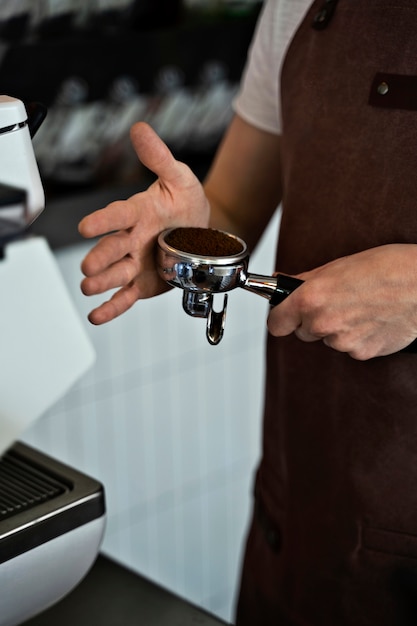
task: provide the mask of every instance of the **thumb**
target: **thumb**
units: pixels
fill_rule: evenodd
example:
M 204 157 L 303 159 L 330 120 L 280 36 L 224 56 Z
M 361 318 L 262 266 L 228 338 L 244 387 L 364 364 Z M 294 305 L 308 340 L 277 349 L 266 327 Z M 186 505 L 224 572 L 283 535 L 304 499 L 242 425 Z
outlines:
M 143 165 L 155 174 L 166 183 L 177 181 L 183 170 L 183 164 L 177 161 L 172 154 L 168 147 L 151 127 L 146 122 L 137 122 L 131 127 L 130 134 L 132 144 L 139 159 Z

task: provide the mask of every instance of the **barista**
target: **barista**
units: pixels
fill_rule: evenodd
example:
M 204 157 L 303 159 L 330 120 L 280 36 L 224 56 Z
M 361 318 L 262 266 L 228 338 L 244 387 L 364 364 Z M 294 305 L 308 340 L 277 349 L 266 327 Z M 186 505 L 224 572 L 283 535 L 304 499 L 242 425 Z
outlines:
M 83 260 L 83 293 L 96 294 L 118 287 L 114 296 L 89 314 L 93 324 L 108 322 L 141 299 L 161 293 L 166 287 L 158 277 L 153 261 L 157 234 L 170 226 L 214 226 L 237 234 L 253 249 L 281 199 L 284 206 L 275 268 L 300 277 L 306 282 L 269 314 L 263 452 L 256 480 L 254 515 L 246 549 L 236 621 L 239 626 L 409 626 L 417 623 L 417 508 L 414 495 L 417 482 L 417 356 L 399 352 L 417 337 L 417 181 L 416 132 L 415 77 L 417 10 L 414 1 L 362 0 L 266 0 L 231 124 L 226 133 L 203 189 L 185 164 L 179 163 L 149 127 L 141 122 L 132 127 L 132 141 L 139 159 L 159 177 L 148 190 L 125 201 L 112 204 L 82 220 L 79 231 L 88 238 L 106 234 Z

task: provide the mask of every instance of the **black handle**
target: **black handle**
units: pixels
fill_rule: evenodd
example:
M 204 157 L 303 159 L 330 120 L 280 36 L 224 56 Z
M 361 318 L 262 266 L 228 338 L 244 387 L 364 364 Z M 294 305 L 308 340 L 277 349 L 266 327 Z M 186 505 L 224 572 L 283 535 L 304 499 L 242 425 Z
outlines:
M 305 282 L 300 279 L 295 278 L 291 276 L 279 274 L 277 276 L 277 284 L 275 292 L 270 299 L 270 305 L 275 306 L 281 303 L 285 299 L 298 287 Z
M 32 102 L 24 104 L 28 115 L 28 124 L 30 136 L 32 139 L 43 122 L 47 114 L 47 107 L 39 102 Z

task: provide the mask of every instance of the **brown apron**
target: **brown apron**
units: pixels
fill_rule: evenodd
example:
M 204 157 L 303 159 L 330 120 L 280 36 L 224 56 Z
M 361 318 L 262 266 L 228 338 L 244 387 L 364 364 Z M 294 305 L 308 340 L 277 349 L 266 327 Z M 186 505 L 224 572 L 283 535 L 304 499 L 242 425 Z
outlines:
M 256 510 L 248 539 L 236 623 L 240 626 L 417 626 L 417 354 L 397 354 L 360 363 L 319 343 L 303 343 L 292 336 L 282 339 L 268 338 L 263 454 L 256 480 Z M 291 43 L 282 72 L 283 150 L 283 214 L 276 265 L 284 273 L 304 272 L 330 260 L 386 243 L 417 242 L 417 0 L 340 0 L 324 29 L 316 29 L 312 24 L 322 6 L 334 8 L 336 2 L 315 1 Z

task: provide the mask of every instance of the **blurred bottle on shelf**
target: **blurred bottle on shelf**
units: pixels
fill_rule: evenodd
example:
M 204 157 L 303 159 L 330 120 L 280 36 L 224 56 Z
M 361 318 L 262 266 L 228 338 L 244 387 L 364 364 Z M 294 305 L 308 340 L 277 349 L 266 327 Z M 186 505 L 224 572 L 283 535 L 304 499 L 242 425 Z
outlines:
M 81 157 L 80 148 L 81 139 L 89 122 L 85 114 L 86 110 L 89 88 L 85 80 L 77 75 L 65 79 L 58 90 L 55 101 L 50 107 L 45 122 L 39 132 L 34 138 L 33 145 L 42 176 L 49 181 L 77 184 L 79 182 L 71 164 L 79 162 Z
M 64 81 L 44 123 L 42 130 L 34 139 L 34 147 L 42 176 L 47 181 L 49 189 L 67 187 L 73 188 L 90 186 L 98 183 L 106 185 L 123 182 L 132 177 L 132 171 L 138 171 L 138 161 L 132 166 L 129 132 L 130 128 L 135 121 L 145 118 L 149 100 L 147 96 L 139 94 L 136 80 L 130 76 L 120 75 L 110 84 L 107 98 L 89 101 L 88 85 L 79 77 L 70 77 Z
M 107 96 L 98 100 L 89 100 L 89 87 L 85 80 L 75 76 L 68 78 L 63 82 L 41 130 L 34 139 L 34 147 L 42 175 L 51 185 L 74 187 L 132 182 L 141 174 L 141 168 L 129 140 L 130 127 L 138 120 L 147 121 L 175 153 L 180 158 L 210 157 L 222 135 L 232 115 L 231 103 L 238 87 L 228 76 L 228 67 L 219 60 L 213 59 L 202 64 L 197 83 L 187 85 L 182 67 L 172 65 L 162 66 L 155 77 L 154 87 L 150 92 L 142 93 L 136 79 L 130 76 L 121 74 L 109 84 Z
M 101 185 L 129 183 L 133 180 L 137 180 L 142 169 L 129 140 L 130 128 L 135 122 L 146 118 L 149 105 L 150 97 L 139 92 L 139 86 L 136 80 L 128 75 L 120 75 L 113 80 L 109 87 L 107 98 L 96 105 L 96 124 L 90 129 L 86 143 L 86 157 L 92 177 Z
M 188 130 L 188 125 L 187 118 L 193 101 L 193 97 L 190 89 L 185 86 L 185 79 L 184 72 L 179 66 L 173 65 L 165 65 L 160 68 L 154 79 L 154 94 L 152 107 L 149 107 L 146 120 L 171 148 L 178 149 L 187 142 Z
M 199 83 L 193 108 L 190 112 L 190 117 L 192 132 L 189 139 L 189 149 L 195 152 L 208 152 L 213 150 L 222 136 L 232 116 L 232 102 L 237 90 L 237 84 L 229 79 L 229 68 L 221 61 L 217 59 L 208 59 L 203 65 L 200 72 Z

